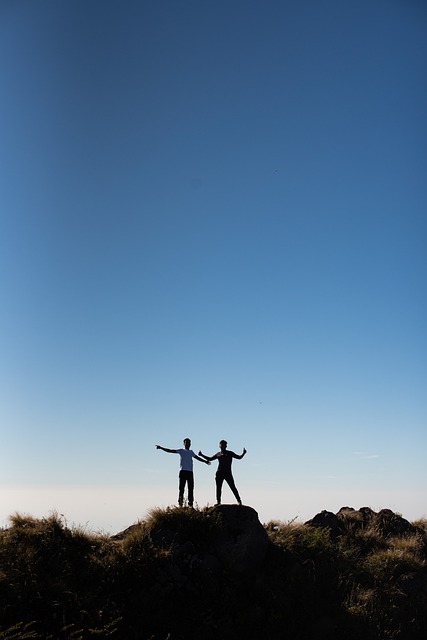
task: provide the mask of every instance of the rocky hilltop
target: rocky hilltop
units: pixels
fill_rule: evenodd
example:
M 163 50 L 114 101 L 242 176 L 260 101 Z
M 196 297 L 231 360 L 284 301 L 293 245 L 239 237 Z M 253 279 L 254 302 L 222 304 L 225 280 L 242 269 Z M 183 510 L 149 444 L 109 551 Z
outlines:
M 177 508 L 153 509 L 146 518 L 111 537 L 71 528 L 57 514 L 41 519 L 16 514 L 10 518 L 11 526 L 0 531 L 0 640 L 47 639 L 58 640 L 104 638 L 124 640 L 258 640 L 265 637 L 272 640 L 424 640 L 427 636 L 427 524 L 425 520 L 411 523 L 398 514 L 386 509 L 375 512 L 367 506 L 359 509 L 344 506 L 336 513 L 322 511 L 305 523 L 272 521 L 262 525 L 255 510 L 250 506 L 222 505 L 203 509 Z
M 209 548 L 201 549 L 197 559 L 201 566 L 209 570 L 224 568 L 239 573 L 246 573 L 255 570 L 261 566 L 266 557 L 268 546 L 268 536 L 265 528 L 259 520 L 257 512 L 249 506 L 231 505 L 224 504 L 206 508 L 203 513 L 208 520 L 210 519 L 217 523 L 216 533 L 209 542 Z M 150 526 L 148 536 L 153 545 L 159 548 L 167 548 L 171 553 L 179 555 L 190 553 L 196 554 L 196 547 L 200 547 L 200 541 L 190 540 L 191 532 L 177 529 L 175 520 L 165 521 L 158 519 Z M 119 541 L 124 540 L 130 535 L 143 534 L 147 526 L 143 521 L 113 536 L 112 540 Z

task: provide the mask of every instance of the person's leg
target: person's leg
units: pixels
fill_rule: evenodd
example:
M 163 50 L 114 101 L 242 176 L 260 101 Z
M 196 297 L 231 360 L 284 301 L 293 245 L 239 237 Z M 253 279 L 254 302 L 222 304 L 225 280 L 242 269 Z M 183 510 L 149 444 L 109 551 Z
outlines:
M 217 504 L 221 504 L 221 497 L 223 480 L 224 480 L 223 476 L 216 474 L 215 478 L 216 482 L 216 494 Z
M 234 495 L 237 501 L 240 505 L 242 504 L 240 496 L 234 482 L 233 476 L 230 474 L 231 475 L 225 477 L 225 479 Z
M 193 506 L 194 498 L 194 476 L 193 472 L 188 472 L 188 476 L 187 480 L 188 486 L 188 504 L 191 508 Z
M 184 496 L 184 492 L 186 480 L 185 474 L 186 473 L 181 470 L 179 474 L 179 497 L 178 502 L 179 506 L 183 506 Z

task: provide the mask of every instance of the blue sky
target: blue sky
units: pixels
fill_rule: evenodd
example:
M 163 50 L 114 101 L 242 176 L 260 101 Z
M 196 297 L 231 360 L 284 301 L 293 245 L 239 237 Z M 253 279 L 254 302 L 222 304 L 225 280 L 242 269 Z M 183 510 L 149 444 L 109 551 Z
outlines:
M 190 1 L 3 1 L 0 8 L 0 166 L 0 414 L 2 442 L 0 521 L 18 509 L 39 516 L 56 509 L 72 521 L 112 532 L 133 523 L 152 507 L 176 503 L 178 457 L 155 450 L 155 443 L 175 449 L 189 435 L 195 449 L 213 455 L 223 437 L 237 453 L 246 447 L 249 455 L 234 464 L 235 479 L 244 502 L 256 508 L 261 519 L 307 519 L 322 509 L 335 511 L 344 505 L 394 509 L 410 519 L 426 516 L 426 196 L 427 6 L 418 0 Z M 195 465 L 197 504 L 214 504 L 214 466 Z

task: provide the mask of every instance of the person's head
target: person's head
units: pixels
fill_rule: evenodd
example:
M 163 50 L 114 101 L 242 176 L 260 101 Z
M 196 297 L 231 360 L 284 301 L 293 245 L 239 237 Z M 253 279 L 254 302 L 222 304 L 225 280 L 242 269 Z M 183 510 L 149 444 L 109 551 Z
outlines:
M 187 449 L 189 449 L 191 445 L 191 440 L 188 438 L 186 438 L 183 440 L 184 446 Z
M 222 451 L 226 450 L 227 446 L 227 441 L 223 440 L 222 439 L 219 443 L 219 444 L 221 451 Z

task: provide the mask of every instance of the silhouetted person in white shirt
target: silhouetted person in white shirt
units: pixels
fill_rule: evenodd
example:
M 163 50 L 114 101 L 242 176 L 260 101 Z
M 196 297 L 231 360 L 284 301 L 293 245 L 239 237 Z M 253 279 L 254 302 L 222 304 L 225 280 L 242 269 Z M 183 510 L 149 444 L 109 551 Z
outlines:
M 247 452 L 245 448 L 240 456 L 232 451 L 227 450 L 227 443 L 225 440 L 221 440 L 219 444 L 220 448 L 219 452 L 210 457 L 205 455 L 200 450 L 198 455 L 202 457 L 207 461 L 218 460 L 218 467 L 215 478 L 216 480 L 216 489 L 217 505 L 221 504 L 222 487 L 224 480 L 227 482 L 239 505 L 242 504 L 240 496 L 235 485 L 231 469 L 233 458 L 241 460 Z
M 183 506 L 185 485 L 188 484 L 188 505 L 192 508 L 194 500 L 194 486 L 193 463 L 193 458 L 194 458 L 203 463 L 210 464 L 210 462 L 201 458 L 190 449 L 191 443 L 191 439 L 187 438 L 183 440 L 184 445 L 184 449 L 169 449 L 156 444 L 156 448 L 164 451 L 168 453 L 176 453 L 180 455 L 179 489 L 179 498 L 178 500 L 179 506 Z

